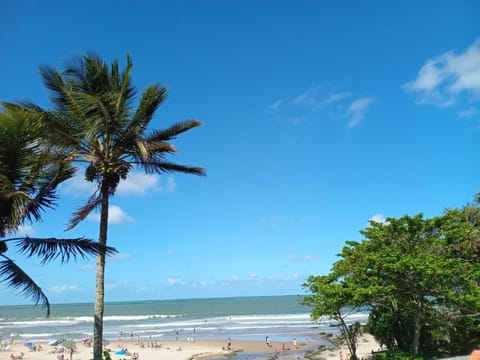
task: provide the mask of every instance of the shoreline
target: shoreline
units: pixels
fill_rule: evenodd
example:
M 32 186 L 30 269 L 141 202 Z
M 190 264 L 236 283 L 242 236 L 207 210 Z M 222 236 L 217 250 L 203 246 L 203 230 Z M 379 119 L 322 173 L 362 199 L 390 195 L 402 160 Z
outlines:
M 266 359 L 276 355 L 278 359 L 291 360 L 303 358 L 305 353 L 309 350 L 316 350 L 322 344 L 318 341 L 304 342 L 299 342 L 295 348 L 292 342 L 288 343 L 276 341 L 269 342 L 270 347 L 263 341 L 238 340 L 231 337 L 230 349 L 228 349 L 228 337 L 227 339 L 195 340 L 191 339 L 156 341 L 149 343 L 139 343 L 134 340 L 124 340 L 112 341 L 104 347 L 108 349 L 112 360 L 155 360 L 160 358 L 175 360 L 195 360 L 226 358 L 233 357 L 233 359 Z M 0 353 L 0 359 L 8 359 L 43 360 L 62 360 L 62 355 L 64 360 L 89 360 L 93 358 L 93 347 L 84 345 L 81 341 L 76 341 L 75 350 L 71 355 L 69 349 L 60 345 L 54 346 L 41 342 L 35 344 L 36 349 L 42 349 L 35 351 L 20 342 L 10 345 L 6 351 Z M 378 350 L 379 345 L 370 334 L 364 334 L 359 338 L 357 355 L 361 358 L 369 358 L 372 351 Z M 317 353 L 316 358 L 324 358 L 339 359 L 340 350 L 344 356 L 349 352 L 345 346 L 336 346 Z M 127 354 L 115 354 L 123 349 L 127 349 Z

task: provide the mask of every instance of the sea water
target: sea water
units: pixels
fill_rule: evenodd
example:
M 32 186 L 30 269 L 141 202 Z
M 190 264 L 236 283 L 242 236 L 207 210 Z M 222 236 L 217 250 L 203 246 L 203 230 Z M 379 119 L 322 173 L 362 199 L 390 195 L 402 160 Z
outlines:
M 291 342 L 294 336 L 300 344 L 300 341 L 326 343 L 325 335 L 339 331 L 326 316 L 313 323 L 310 317 L 311 308 L 301 305 L 299 296 L 264 296 L 262 297 L 240 297 L 197 299 L 165 300 L 126 302 L 113 302 L 105 304 L 104 322 L 104 340 L 116 341 L 120 339 L 133 340 L 142 342 L 180 339 L 197 339 L 201 340 L 228 339 L 264 341 L 267 335 L 270 341 Z M 42 342 L 60 339 L 69 339 L 78 340 L 93 337 L 93 304 L 81 303 L 77 304 L 52 304 L 50 317 L 46 318 L 41 308 L 26 305 L 16 306 L 0 306 L 0 338 L 7 339 L 13 337 L 20 341 Z M 360 312 L 349 315 L 349 322 L 365 322 L 368 314 Z

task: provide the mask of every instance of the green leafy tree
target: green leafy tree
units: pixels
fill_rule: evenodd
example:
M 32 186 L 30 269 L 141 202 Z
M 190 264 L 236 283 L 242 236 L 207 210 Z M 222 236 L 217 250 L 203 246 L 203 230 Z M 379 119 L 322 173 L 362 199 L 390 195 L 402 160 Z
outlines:
M 358 343 L 357 339 L 360 334 L 360 327 L 358 323 L 351 324 L 348 320 L 348 316 L 352 313 L 359 309 L 353 305 L 356 301 L 355 288 L 351 288 L 346 281 L 340 281 L 333 273 L 325 276 L 311 276 L 305 285 L 313 295 L 302 298 L 302 303 L 312 307 L 312 319 L 316 321 L 321 318 L 327 316 L 340 330 L 340 335 L 348 347 L 352 360 L 357 360 L 357 347 Z M 346 303 L 349 306 L 347 311 Z
M 97 185 L 96 191 L 91 195 L 86 204 L 76 211 L 68 228 L 74 227 L 95 209 L 99 209 L 100 213 L 99 243 L 105 247 L 107 243 L 107 236 L 110 196 L 114 195 L 120 180 L 125 179 L 133 168 L 143 169 L 147 173 L 163 173 L 178 172 L 196 175 L 206 175 L 202 168 L 182 165 L 166 161 L 166 156 L 176 153 L 176 148 L 170 143 L 176 136 L 201 125 L 199 121 L 193 119 L 175 123 L 165 129 L 147 131 L 148 127 L 156 111 L 166 97 L 167 88 L 156 84 L 150 85 L 144 90 L 136 108 L 134 103 L 136 92 L 131 80 L 132 61 L 128 53 L 126 67 L 122 72 L 116 60 L 110 65 L 95 55 L 89 54 L 75 60 L 61 72 L 50 66 L 40 66 L 40 72 L 43 82 L 50 92 L 54 110 L 45 110 L 30 102 L 22 102 L 23 106 L 36 113 L 41 114 L 44 128 L 53 144 L 61 145 L 72 161 L 86 163 L 85 179 Z M 94 328 L 94 360 L 102 359 L 104 296 L 105 253 L 101 251 L 97 258 Z
M 480 210 L 477 200 L 473 205 L 469 205 L 459 209 L 448 209 L 441 218 L 441 235 L 439 247 L 436 252 L 456 259 L 460 262 L 463 274 L 462 278 L 452 283 L 451 291 L 447 293 L 443 302 L 438 304 L 442 318 L 442 326 L 438 326 L 432 331 L 437 339 L 441 339 L 441 343 L 447 352 L 458 354 L 470 352 L 472 348 L 480 346 L 480 298 L 479 294 L 480 284 Z
M 412 217 L 406 216 L 398 219 L 388 218 L 386 223 L 371 222 L 370 226 L 359 232 L 366 238 L 360 242 L 349 241 L 340 254 L 341 260 L 335 263 L 328 279 L 336 284 L 337 293 L 336 298 L 341 300 L 336 306 L 343 309 L 347 306 L 368 306 L 371 310 L 367 328 L 378 340 L 389 348 L 407 352 L 413 356 L 440 352 L 440 342 L 452 343 L 452 331 L 455 323 L 468 317 L 473 319 L 480 309 L 478 279 L 478 265 L 459 256 L 470 243 L 468 239 L 476 234 L 475 225 L 467 226 L 464 219 L 458 213 L 448 212 L 443 216 L 425 220 L 421 214 Z M 325 292 L 323 287 L 315 287 L 325 281 L 325 277 L 311 277 L 305 286 L 315 295 L 310 301 L 315 306 L 317 291 Z M 475 333 L 475 326 L 468 328 Z
M 50 304 L 48 298 L 37 283 L 15 263 L 13 259 L 6 255 L 8 248 L 7 242 L 15 245 L 17 252 L 28 257 L 34 256 L 39 258 L 42 265 L 59 258 L 62 264 L 72 259 L 99 254 L 99 244 L 84 238 L 70 239 L 15 237 L 8 237 L 18 232 L 18 228 L 27 221 L 31 222 L 39 221 L 44 210 L 54 208 L 57 198 L 56 189 L 59 184 L 72 176 L 73 170 L 67 163 L 60 160 L 42 141 L 42 135 L 36 118 L 21 109 L 12 107 L 8 109 L 1 109 L 0 116 L 0 273 L 0 281 L 5 282 L 7 286 L 17 290 L 21 293 L 46 309 L 47 317 L 50 313 Z M 107 253 L 114 253 L 114 249 L 108 248 Z

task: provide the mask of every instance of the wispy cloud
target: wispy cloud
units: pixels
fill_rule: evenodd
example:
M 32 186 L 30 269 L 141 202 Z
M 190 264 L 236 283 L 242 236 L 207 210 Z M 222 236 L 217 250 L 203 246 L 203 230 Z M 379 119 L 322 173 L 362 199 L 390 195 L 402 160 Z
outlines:
M 49 290 L 50 292 L 58 294 L 62 293 L 66 293 L 73 292 L 80 290 L 80 288 L 76 285 L 55 285 L 49 288 Z
M 95 191 L 96 187 L 94 183 L 86 181 L 84 173 L 86 169 L 82 168 L 79 168 L 76 173 L 74 177 L 62 183 L 59 188 L 62 194 L 71 195 L 78 197 L 82 197 L 87 196 Z
M 84 265 L 80 268 L 83 271 L 92 271 L 96 269 L 96 268 L 95 264 L 91 263 L 88 263 Z
M 282 106 L 282 113 L 286 115 L 281 119 L 277 119 L 280 123 L 297 126 L 304 122 L 309 116 L 304 114 L 299 116 L 300 109 L 306 109 L 311 112 L 318 113 L 322 113 L 329 117 L 333 116 L 347 119 L 347 127 L 352 128 L 358 125 L 365 117 L 369 108 L 375 101 L 375 97 L 355 97 L 353 93 L 349 91 L 322 91 L 320 87 L 310 87 L 304 92 L 288 101 L 284 100 L 278 100 L 269 106 L 269 109 L 273 109 L 278 110 Z M 279 114 L 277 110 L 275 113 L 278 118 Z
M 173 192 L 176 187 L 175 181 L 173 176 L 168 176 L 162 177 L 156 174 L 148 174 L 138 171 L 132 171 L 125 180 L 120 180 L 117 190 L 117 194 L 120 196 L 144 196 L 152 193 L 153 192 Z M 79 197 L 87 196 L 91 194 L 96 190 L 96 183 L 89 182 L 84 179 L 84 169 L 80 168 L 74 177 L 63 183 L 60 188 L 62 193 Z M 166 183 L 162 185 L 162 179 Z
M 319 109 L 332 104 L 336 103 L 345 99 L 353 95 L 349 92 L 335 92 L 324 95 L 320 95 L 320 89 L 317 87 L 311 87 L 302 94 L 296 97 L 293 102 L 294 104 L 307 106 L 313 109 Z
M 299 105 L 305 105 L 310 107 L 317 108 L 322 106 L 322 103 L 318 97 L 319 88 L 310 88 L 305 91 L 305 92 L 298 96 L 293 100 L 293 103 Z
M 155 174 L 147 174 L 135 171 L 130 173 L 126 180 L 121 180 L 118 186 L 117 191 L 119 196 L 124 195 L 140 195 L 142 196 L 149 193 L 153 191 L 161 191 L 160 182 L 160 176 Z
M 388 223 L 385 216 L 382 214 L 375 214 L 369 219 L 369 223 L 372 222 L 374 222 L 384 224 L 388 224 Z
M 340 101 L 349 97 L 352 95 L 350 92 L 343 92 L 339 93 L 334 93 L 329 95 L 324 101 L 325 105 L 329 105 Z
M 453 106 L 461 94 L 465 94 L 474 98 L 478 99 L 480 95 L 480 39 L 477 39 L 474 43 L 470 45 L 466 51 L 458 54 L 453 51 L 449 51 L 435 58 L 428 60 L 420 69 L 415 80 L 407 82 L 403 86 L 404 90 L 417 96 L 417 102 L 424 104 L 431 104 L 442 107 Z
M 295 284 L 296 287 L 299 281 L 303 281 L 308 275 L 295 272 L 284 276 L 264 275 L 259 275 L 255 273 L 241 274 L 236 273 L 230 274 L 223 274 L 223 276 L 219 278 L 211 278 L 188 281 L 184 280 L 181 276 L 171 276 L 166 278 L 163 284 L 171 288 L 208 289 L 241 289 L 245 287 L 258 287 L 264 289 L 267 284 Z
M 268 107 L 271 110 L 276 110 L 280 108 L 280 107 L 284 102 L 283 100 L 279 99 L 277 100 Z
M 318 257 L 314 255 L 302 255 L 302 256 L 294 254 L 295 253 L 291 253 L 289 254 L 288 255 L 288 260 L 294 262 L 306 262 L 313 261 L 318 259 Z
M 288 216 L 284 214 L 278 213 L 280 214 L 275 214 L 268 216 L 264 216 L 260 218 L 260 224 L 275 228 L 281 225 L 286 224 L 307 224 L 312 223 L 316 221 L 316 216 L 306 216 L 297 218 Z
M 169 176 L 166 178 L 165 191 L 170 193 L 175 191 L 176 187 L 176 183 L 174 177 L 170 176 Z
M 356 126 L 365 118 L 367 111 L 371 104 L 373 104 L 375 100 L 373 97 L 366 97 L 364 98 L 360 98 L 352 102 L 348 108 L 346 112 L 346 116 L 348 119 L 347 127 L 352 128 Z
M 480 110 L 473 108 L 468 108 L 470 109 L 463 110 L 458 113 L 458 114 L 460 118 L 469 119 L 480 117 Z
M 118 254 L 111 255 L 109 258 L 112 260 L 126 260 L 131 259 L 131 254 L 127 253 L 116 253 Z
M 170 286 L 175 286 L 184 285 L 184 281 L 181 278 L 177 277 L 169 277 L 166 279 L 166 283 Z
M 36 232 L 32 225 L 26 224 L 24 224 L 19 226 L 16 232 L 17 235 L 24 236 L 33 236 Z
M 130 223 L 134 221 L 135 220 L 131 217 L 118 206 L 114 205 L 113 205 L 109 207 L 109 215 L 108 222 L 111 224 Z M 92 213 L 86 218 L 92 221 L 99 222 L 100 220 L 100 214 L 98 213 Z
M 263 217 L 260 219 L 260 223 L 264 225 L 266 225 L 270 227 L 276 227 L 288 220 L 286 215 L 282 214 L 275 214 L 268 217 Z

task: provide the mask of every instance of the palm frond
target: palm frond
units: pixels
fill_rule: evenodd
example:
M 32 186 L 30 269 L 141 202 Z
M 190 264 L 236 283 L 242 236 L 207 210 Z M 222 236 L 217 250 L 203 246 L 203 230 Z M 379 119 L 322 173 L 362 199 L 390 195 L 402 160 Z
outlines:
M 127 66 L 123 71 L 120 78 L 118 72 L 118 62 L 115 61 L 112 65 L 111 76 L 115 80 L 117 88 L 115 92 L 117 97 L 115 108 L 117 117 L 123 118 L 124 113 L 130 111 L 130 105 L 131 99 L 135 98 L 136 92 L 136 88 L 133 86 L 130 73 L 133 68 L 133 62 L 131 57 L 129 53 L 127 53 Z
M 35 113 L 12 104 L 6 104 L 4 113 L 0 113 L 0 213 L 2 225 L 0 232 L 4 234 L 15 231 L 17 227 L 25 221 L 37 221 L 41 219 L 41 212 L 48 208 L 53 208 L 58 198 L 56 191 L 57 186 L 65 180 L 73 176 L 75 169 L 65 161 L 61 152 L 57 152 L 44 143 L 38 119 Z
M 41 289 L 21 268 L 16 265 L 14 261 L 3 255 L 1 255 L 5 260 L 0 261 L 0 281 L 5 282 L 9 288 L 10 287 L 17 291 L 21 294 L 32 299 L 36 305 L 41 304 L 42 308 L 45 308 L 47 313 L 47 318 L 50 314 L 50 304 L 48 299 Z
M 203 125 L 202 123 L 194 119 L 189 119 L 191 120 L 187 120 L 175 123 L 166 129 L 160 130 L 156 130 L 152 131 L 150 135 L 146 137 L 146 142 L 165 141 L 169 141 L 173 139 L 178 135 L 187 131 L 193 128 L 198 127 Z
M 168 90 L 167 87 L 156 84 L 147 87 L 142 94 L 139 104 L 131 122 L 129 129 L 134 129 L 139 127 L 144 131 L 151 120 L 156 111 L 163 101 L 166 99 Z
M 60 110 L 64 111 L 68 110 L 69 101 L 66 95 L 68 84 L 64 81 L 64 77 L 54 68 L 48 65 L 41 65 L 38 70 L 41 77 L 42 81 L 46 88 L 50 90 L 50 99 L 53 104 Z
M 66 263 L 73 259 L 76 260 L 79 256 L 83 259 L 89 256 L 99 255 L 97 254 L 104 251 L 106 255 L 113 255 L 117 253 L 116 249 L 112 247 L 106 247 L 101 245 L 97 242 L 84 238 L 68 239 L 46 238 L 35 238 L 25 237 L 3 240 L 6 241 L 15 241 L 19 253 L 23 254 L 28 258 L 34 256 L 40 258 L 42 265 L 57 259 L 60 259 L 61 263 Z
M 20 107 L 33 116 L 37 116 L 41 125 L 42 133 L 43 138 L 48 144 L 61 147 L 63 149 L 69 149 L 81 142 L 82 138 L 79 130 L 72 127 L 71 121 L 62 113 L 58 112 L 45 110 L 32 102 L 28 100 L 21 100 L 16 104 L 7 103 L 7 106 L 15 106 Z
M 40 220 L 41 216 L 41 211 L 45 210 L 45 208 L 53 208 L 56 204 L 58 197 L 56 190 L 59 184 L 73 176 L 76 170 L 75 168 L 65 163 L 60 163 L 44 171 L 43 170 L 42 178 L 36 180 L 35 190 L 34 195 L 29 202 L 25 204 L 24 208 L 25 218 L 31 221 L 35 220 L 36 221 Z M 39 172 L 34 176 L 38 176 Z
M 169 173 L 178 172 L 200 176 L 206 176 L 206 172 L 203 168 L 199 167 L 192 167 L 164 161 L 150 161 L 146 162 L 141 162 L 141 166 L 144 168 L 147 173 Z
M 102 200 L 101 195 L 99 191 L 98 191 L 91 195 L 86 204 L 78 209 L 78 210 L 74 212 L 74 215 L 70 221 L 68 226 L 67 226 L 66 230 L 71 230 L 89 215 L 94 209 L 100 205 Z

